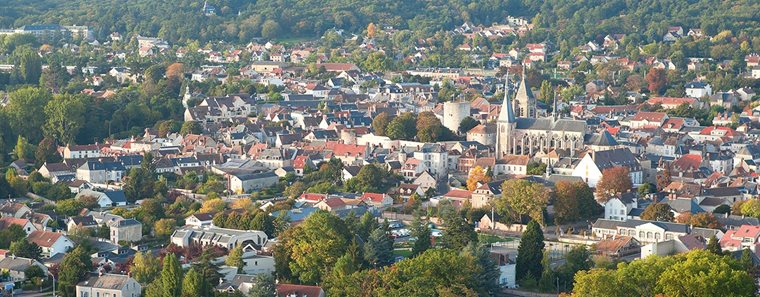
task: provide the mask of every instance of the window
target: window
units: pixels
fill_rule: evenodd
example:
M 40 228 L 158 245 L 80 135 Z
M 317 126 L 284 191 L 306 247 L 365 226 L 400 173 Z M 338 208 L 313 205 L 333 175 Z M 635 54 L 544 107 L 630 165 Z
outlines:
M 647 232 L 646 237 L 647 239 L 651 239 L 652 237 L 652 232 Z

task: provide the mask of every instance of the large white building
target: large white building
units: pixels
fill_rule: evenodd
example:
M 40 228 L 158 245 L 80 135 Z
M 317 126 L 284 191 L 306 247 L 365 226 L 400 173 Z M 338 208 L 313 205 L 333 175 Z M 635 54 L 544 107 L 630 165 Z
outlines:
M 221 228 L 208 226 L 208 227 L 186 226 L 175 230 L 171 237 L 171 243 L 181 247 L 186 247 L 192 244 L 199 244 L 202 246 L 217 246 L 225 248 L 229 250 L 241 245 L 245 248 L 249 245 L 258 250 L 267 243 L 268 239 L 267 235 L 263 231 L 247 230 L 240 230 Z

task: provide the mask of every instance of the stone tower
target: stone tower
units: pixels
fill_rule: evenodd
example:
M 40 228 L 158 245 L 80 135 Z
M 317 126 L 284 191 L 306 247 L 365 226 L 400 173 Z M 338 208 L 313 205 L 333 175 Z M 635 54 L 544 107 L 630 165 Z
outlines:
M 469 102 L 444 102 L 443 111 L 443 125 L 447 128 L 451 130 L 452 132 L 457 133 L 459 125 L 463 119 L 469 116 L 471 111 Z
M 509 98 L 509 75 L 507 74 L 505 81 L 505 93 L 497 122 L 497 132 L 496 159 L 501 158 L 505 155 L 512 153 L 513 143 L 513 134 L 516 127 L 516 120 L 512 104 Z
M 536 100 L 530 88 L 527 84 L 525 78 L 526 74 L 523 73 L 517 92 L 515 96 L 514 105 L 514 110 L 518 117 L 529 118 L 536 118 Z

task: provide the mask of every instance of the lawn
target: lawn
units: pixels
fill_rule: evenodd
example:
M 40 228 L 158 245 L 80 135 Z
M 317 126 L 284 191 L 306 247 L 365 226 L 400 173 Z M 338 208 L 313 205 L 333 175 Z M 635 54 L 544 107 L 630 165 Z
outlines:
M 510 242 L 514 240 L 513 238 L 504 237 L 488 234 L 479 233 L 478 236 L 478 241 L 479 243 L 490 244 L 498 242 Z
M 411 249 L 394 249 L 393 253 L 395 257 L 401 256 L 405 258 L 409 258 L 410 257 L 412 252 Z

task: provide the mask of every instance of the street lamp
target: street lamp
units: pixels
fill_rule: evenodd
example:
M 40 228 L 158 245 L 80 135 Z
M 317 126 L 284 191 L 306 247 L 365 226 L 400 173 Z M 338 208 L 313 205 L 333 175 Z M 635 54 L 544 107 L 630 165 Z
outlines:
M 52 280 L 52 285 L 53 297 L 56 297 L 55 288 L 55 277 L 49 270 L 48 273 L 51 276 Z

